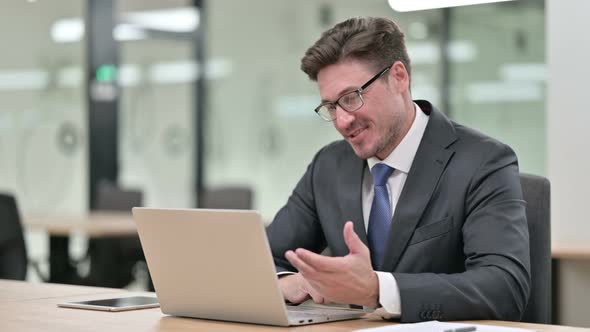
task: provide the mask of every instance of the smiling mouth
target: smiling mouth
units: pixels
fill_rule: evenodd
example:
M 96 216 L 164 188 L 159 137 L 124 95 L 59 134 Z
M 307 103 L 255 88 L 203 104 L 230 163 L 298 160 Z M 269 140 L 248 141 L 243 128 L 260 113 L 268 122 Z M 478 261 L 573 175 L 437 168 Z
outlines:
M 353 139 L 363 132 L 366 128 L 362 127 L 364 128 L 359 128 L 355 130 L 350 133 L 349 133 L 348 137 L 352 139 Z

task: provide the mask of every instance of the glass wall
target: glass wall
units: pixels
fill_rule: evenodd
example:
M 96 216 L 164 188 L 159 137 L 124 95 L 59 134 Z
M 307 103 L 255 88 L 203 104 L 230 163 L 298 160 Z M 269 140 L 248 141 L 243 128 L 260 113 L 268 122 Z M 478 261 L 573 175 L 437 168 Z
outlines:
M 209 26 L 209 61 L 217 61 L 226 64 L 227 75 L 209 83 L 210 99 L 206 136 L 205 185 L 241 184 L 249 186 L 255 190 L 255 206 L 269 222 L 285 202 L 316 152 L 325 145 L 341 137 L 330 123 L 322 120 L 312 111 L 320 100 L 316 86 L 299 68 L 302 55 L 324 30 L 349 17 L 362 15 L 392 17 L 407 31 L 410 53 L 414 59 L 414 97 L 438 100 L 439 71 L 438 64 L 437 27 L 440 23 L 440 11 L 399 14 L 394 12 L 384 0 L 356 1 L 267 1 L 263 0 L 245 1 L 217 0 L 208 2 Z
M 121 73 L 119 81 L 121 90 L 119 114 L 119 185 L 124 188 L 142 190 L 145 205 L 155 207 L 194 207 L 194 105 L 196 101 L 194 84 L 199 73 L 195 58 L 195 45 L 193 27 L 198 26 L 191 5 L 192 1 L 147 1 L 125 0 L 117 2 L 117 15 L 121 22 L 130 21 L 145 28 L 160 28 L 159 33 L 131 36 L 119 40 Z M 165 26 L 158 26 L 158 22 L 165 22 Z
M 521 171 L 544 175 L 546 170 L 545 108 L 546 96 L 545 41 L 545 19 L 544 0 L 521 0 L 509 2 L 454 8 L 451 15 L 451 32 L 452 42 L 461 43 L 471 55 L 451 63 L 450 72 L 452 92 L 450 113 L 456 121 L 478 129 L 511 145 L 518 155 Z
M 41 215 L 78 215 L 86 212 L 88 199 L 87 117 L 86 112 L 85 87 L 83 80 L 84 62 L 84 44 L 82 19 L 85 9 L 84 1 L 75 0 L 66 2 L 40 1 L 8 1 L 1 4 L 0 17 L 2 48 L 0 55 L 0 192 L 6 192 L 16 196 L 22 216 Z M 44 232 L 27 232 L 26 237 L 28 256 L 41 263 L 46 262 L 48 243 Z M 83 246 L 79 240 L 72 250 L 80 253 Z M 29 268 L 29 280 L 39 277 Z M 40 268 L 47 269 L 43 263 Z
M 119 186 L 143 190 L 146 206 L 194 206 L 194 111 L 196 101 L 194 83 L 200 74 L 206 73 L 208 97 L 205 128 L 204 183 L 206 187 L 242 183 L 255 191 L 255 205 L 269 221 L 285 202 L 315 153 L 323 146 L 340 138 L 332 124 L 323 121 L 312 111 L 319 101 L 317 87 L 299 69 L 301 56 L 323 31 L 337 22 L 353 16 L 383 16 L 393 18 L 405 31 L 413 66 L 412 93 L 415 99 L 428 99 L 441 108 L 441 33 L 444 27 L 442 10 L 395 13 L 384 0 L 327 0 L 319 1 L 255 0 L 248 1 L 217 0 L 206 2 L 207 68 L 199 68 L 194 56 L 194 40 L 166 34 L 153 38 L 120 36 L 120 99 Z M 84 43 L 83 34 L 74 35 L 84 13 L 84 1 L 57 3 L 17 1 L 2 7 L 4 29 L 0 29 L 4 45 L 0 60 L 0 189 L 17 192 L 24 213 L 84 213 L 87 207 L 86 119 L 83 80 Z M 523 172 L 545 173 L 545 145 L 544 0 L 521 0 L 512 2 L 454 8 L 450 10 L 449 76 L 451 91 L 449 112 L 452 118 L 498 138 L 513 146 L 519 156 Z M 165 1 L 122 0 L 117 2 L 117 15 L 120 19 L 141 12 L 190 7 L 192 0 Z
M 319 119 L 312 111 L 319 101 L 316 84 L 309 81 L 299 69 L 301 56 L 323 31 L 337 22 L 353 16 L 384 16 L 394 19 L 406 33 L 409 53 L 413 64 L 412 91 L 414 99 L 427 99 L 441 108 L 442 65 L 441 60 L 441 33 L 444 27 L 443 10 L 434 10 L 403 13 L 394 12 L 384 0 L 358 1 L 268 1 L 260 0 L 244 2 L 218 0 L 209 2 L 209 59 L 222 61 L 228 65 L 229 75 L 210 83 L 210 103 L 207 127 L 207 146 L 205 184 L 239 183 L 251 186 L 256 192 L 255 205 L 269 221 L 285 202 L 315 153 L 323 146 L 340 137 L 332 125 Z M 450 39 L 446 48 L 449 61 L 450 109 L 446 111 L 457 121 L 480 130 L 511 145 L 519 155 L 522 171 L 544 174 L 544 15 L 543 0 L 523 0 L 513 2 L 471 6 L 451 9 L 449 20 Z
M 81 16 L 84 17 L 84 1 L 53 2 L 11 1 L 2 4 L 0 38 L 3 45 L 0 54 L 0 191 L 15 193 L 23 214 L 82 214 L 87 208 L 87 132 L 83 77 L 84 47 Z

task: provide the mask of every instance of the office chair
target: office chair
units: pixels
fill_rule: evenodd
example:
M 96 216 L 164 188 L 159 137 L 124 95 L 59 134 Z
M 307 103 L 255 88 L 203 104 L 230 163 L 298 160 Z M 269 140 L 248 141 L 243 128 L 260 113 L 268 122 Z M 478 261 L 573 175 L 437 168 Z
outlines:
M 26 280 L 27 268 L 28 263 L 27 254 L 21 222 L 16 201 L 12 195 L 0 193 L 0 279 Z
M 139 239 L 137 235 L 134 236 L 121 236 L 91 239 L 89 240 L 87 257 L 90 259 L 90 269 L 88 277 L 85 283 L 94 286 L 121 288 L 127 286 L 133 279 L 133 270 L 135 265 L 140 261 L 145 261 Z M 143 196 L 140 191 L 132 190 L 124 190 L 111 183 L 106 182 L 102 182 L 98 184 L 97 193 L 97 197 L 94 206 L 96 211 L 123 211 L 131 213 L 131 208 L 137 206 L 142 206 Z
M 526 210 L 526 215 L 529 229 L 530 251 L 531 275 L 531 291 L 528 303 L 521 321 L 525 322 L 545 324 L 551 324 L 551 248 L 550 215 L 550 184 L 549 180 L 543 177 L 521 173 L 520 176 L 524 199 L 527 203 Z
M 123 211 L 131 213 L 131 207 L 142 206 L 143 196 L 142 192 L 135 190 L 124 190 L 112 183 L 105 181 L 103 181 L 98 183 L 95 205 L 96 210 L 119 211 Z
M 249 187 L 241 186 L 223 186 L 219 187 L 207 188 L 201 194 L 199 207 L 213 209 L 252 209 L 253 205 L 253 192 Z

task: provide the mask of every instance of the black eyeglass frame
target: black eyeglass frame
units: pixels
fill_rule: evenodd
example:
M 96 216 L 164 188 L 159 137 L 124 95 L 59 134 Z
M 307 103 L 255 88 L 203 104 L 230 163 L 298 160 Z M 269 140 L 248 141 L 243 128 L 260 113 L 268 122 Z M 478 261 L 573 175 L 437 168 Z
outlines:
M 334 102 L 326 102 L 322 103 L 314 109 L 315 113 L 323 119 L 330 122 L 336 119 L 335 113 L 328 113 L 331 114 L 335 114 L 329 118 L 324 117 L 320 114 L 320 110 L 325 106 L 330 105 L 330 108 L 335 110 L 336 106 L 340 106 L 343 110 L 350 113 L 358 110 L 364 106 L 364 100 L 362 94 L 371 84 L 383 76 L 393 65 L 393 63 L 383 69 L 359 88 L 353 91 L 348 92 L 342 95 Z M 341 99 L 353 93 L 357 94 L 361 102 L 360 106 L 353 110 L 349 110 L 340 103 Z

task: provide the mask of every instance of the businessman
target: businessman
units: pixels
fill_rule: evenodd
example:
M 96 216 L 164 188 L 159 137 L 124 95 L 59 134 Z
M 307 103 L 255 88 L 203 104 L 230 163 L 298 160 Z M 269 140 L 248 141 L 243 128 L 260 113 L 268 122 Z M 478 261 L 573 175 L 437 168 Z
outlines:
M 517 160 L 511 148 L 488 136 L 453 122 L 427 101 L 412 100 L 410 88 L 411 68 L 403 33 L 395 23 L 386 18 L 353 18 L 340 23 L 327 31 L 307 51 L 301 61 L 301 69 L 318 85 L 321 102 L 315 111 L 323 120 L 331 121 L 344 140 L 327 145 L 317 153 L 285 205 L 277 214 L 267 230 L 281 289 L 286 300 L 299 303 L 310 298 L 319 303 L 342 303 L 360 305 L 374 310 L 383 317 L 403 321 L 484 319 L 519 320 L 526 308 L 530 287 L 529 240 Z M 319 255 L 327 247 L 333 257 Z

